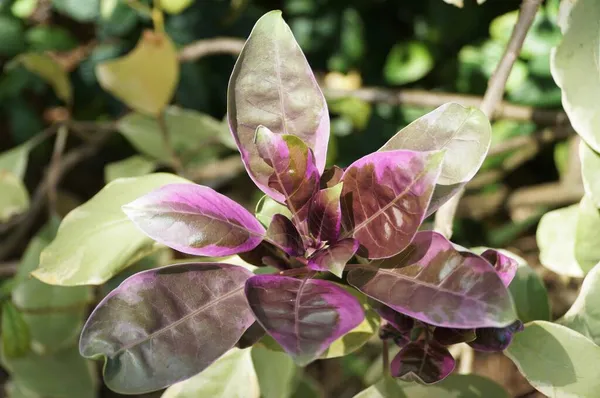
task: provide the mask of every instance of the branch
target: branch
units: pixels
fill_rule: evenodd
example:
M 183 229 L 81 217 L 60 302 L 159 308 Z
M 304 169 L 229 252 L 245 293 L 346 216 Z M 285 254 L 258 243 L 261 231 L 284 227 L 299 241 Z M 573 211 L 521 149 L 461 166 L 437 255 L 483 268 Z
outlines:
M 526 35 L 530 28 L 542 0 L 523 0 L 517 22 L 512 32 L 511 37 L 502 58 L 490 80 L 480 108 L 485 115 L 491 119 L 498 105 L 501 101 L 504 93 L 506 83 L 514 63 L 518 56 L 523 45 Z M 461 197 L 464 192 L 463 188 L 436 212 L 434 224 L 434 229 L 449 238 L 451 237 L 454 217 Z
M 203 39 L 188 45 L 182 48 L 179 53 L 179 60 L 182 62 L 194 61 L 207 55 L 226 54 L 237 56 L 241 51 L 245 43 L 245 40 L 236 38 L 218 37 L 217 38 L 207 39 Z

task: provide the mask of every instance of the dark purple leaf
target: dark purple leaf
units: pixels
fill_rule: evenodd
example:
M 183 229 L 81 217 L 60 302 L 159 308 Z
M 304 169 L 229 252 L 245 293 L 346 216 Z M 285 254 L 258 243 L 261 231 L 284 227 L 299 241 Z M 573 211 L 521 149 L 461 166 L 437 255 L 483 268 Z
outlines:
M 396 257 L 376 263 L 361 265 L 353 264 L 348 276 L 348 282 L 369 296 L 406 315 L 436 326 L 455 328 L 503 327 L 515 321 L 516 315 L 510 294 L 498 275 L 485 259 L 473 254 L 457 251 L 447 239 L 437 232 L 425 231 L 418 233 L 406 250 Z
M 502 280 L 505 286 L 509 286 L 517 271 L 518 265 L 516 260 L 504 254 L 499 251 L 492 249 L 487 249 L 480 255 L 485 259 L 492 264 L 494 268 Z
M 227 114 L 230 128 L 242 155 L 242 159 L 250 176 L 264 192 L 275 198 L 277 196 L 269 186 L 268 181 L 271 173 L 260 160 L 254 143 L 255 131 L 261 124 L 277 134 L 287 134 L 296 136 L 306 143 L 314 152 L 317 169 L 322 173 L 325 165 L 329 135 L 329 116 L 326 102 L 310 67 L 305 58 L 290 29 L 281 16 L 281 11 L 273 11 L 264 15 L 255 25 L 236 63 L 229 82 Z
M 276 245 L 286 253 L 291 256 L 302 256 L 304 253 L 304 248 L 302 239 L 298 231 L 292 222 L 286 217 L 280 214 L 275 214 L 273 217 L 266 234 L 267 239 L 272 243 Z
M 434 341 L 419 340 L 421 341 L 411 342 L 404 346 L 391 362 L 390 370 L 393 377 L 398 377 L 408 381 L 417 381 L 429 384 L 442 380 L 452 372 L 455 366 L 455 360 L 447 349 L 443 346 Z
M 330 188 L 340 183 L 343 175 L 344 171 L 343 169 L 339 167 L 334 165 L 324 171 L 321 177 L 320 182 L 320 189 Z
M 347 238 L 337 242 L 325 248 L 316 251 L 308 260 L 308 267 L 314 270 L 323 271 L 328 271 L 339 277 L 341 277 L 347 262 L 353 257 L 357 250 L 359 245 L 357 241 L 351 238 Z
M 258 275 L 248 280 L 246 284 L 246 295 L 257 320 L 263 327 L 295 360 L 300 365 L 306 365 L 319 357 L 329 346 L 334 341 L 360 324 L 364 318 L 364 311 L 356 298 L 342 288 L 328 281 L 311 279 L 296 279 L 289 277 L 273 275 Z
M 239 253 L 238 255 L 241 259 L 250 264 L 261 267 L 273 264 L 278 264 L 276 268 L 285 269 L 290 267 L 285 266 L 288 262 L 286 254 L 281 250 L 269 242 L 262 241 L 260 245 L 248 252 Z
M 475 340 L 476 336 L 475 329 L 464 329 L 448 328 L 436 327 L 433 334 L 434 340 L 442 345 L 447 346 L 456 344 L 464 342 L 470 342 Z
M 236 348 L 237 347 L 241 349 L 247 348 L 252 346 L 263 338 L 266 334 L 265 330 L 262 327 L 258 322 L 254 322 L 243 334 L 240 338 L 236 344 Z
M 277 194 L 272 195 L 273 199 L 286 203 L 293 215 L 299 213 L 301 208 L 310 200 L 318 188 L 319 180 L 319 173 L 314 163 L 314 158 L 312 152 L 300 138 L 290 135 L 278 135 L 263 126 L 257 128 L 255 142 L 259 157 L 272 169 L 266 184 Z M 264 192 L 271 195 L 269 191 Z
M 380 316 L 397 330 L 403 333 L 409 333 L 414 325 L 414 319 L 402 314 L 387 306 L 380 303 L 377 303 L 372 306 Z
M 475 331 L 477 336 L 475 340 L 467 343 L 476 350 L 480 351 L 495 352 L 500 352 L 507 348 L 511 343 L 514 333 L 522 331 L 524 328 L 522 321 L 517 320 L 512 324 L 503 328 L 480 328 Z
M 84 326 L 80 341 L 80 353 L 87 358 L 105 358 L 104 379 L 107 385 L 116 392 L 128 394 L 138 394 L 161 389 L 179 381 L 186 379 L 200 372 L 235 345 L 242 335 L 255 321 L 244 294 L 245 281 L 253 275 L 244 268 L 226 264 L 206 263 L 185 263 L 141 272 L 127 279 L 100 302 Z
M 145 233 L 153 239 L 179 251 L 190 254 L 219 257 L 235 254 L 251 250 L 260 244 L 265 232 L 263 226 L 244 208 L 230 199 L 208 187 L 194 184 L 170 184 L 153 191 L 122 207 L 127 216 Z
M 340 234 L 341 222 L 341 213 L 340 198 L 343 184 L 340 183 L 332 187 L 320 190 L 315 195 L 312 201 L 308 218 L 308 222 L 309 230 L 313 237 L 319 242 L 333 242 L 337 240 Z
M 390 151 L 373 153 L 360 159 L 347 168 L 343 176 L 342 204 L 344 228 L 357 240 L 366 251 L 365 257 L 373 259 L 395 256 L 409 244 L 422 222 L 436 181 L 440 171 L 443 152 L 416 152 L 405 150 Z

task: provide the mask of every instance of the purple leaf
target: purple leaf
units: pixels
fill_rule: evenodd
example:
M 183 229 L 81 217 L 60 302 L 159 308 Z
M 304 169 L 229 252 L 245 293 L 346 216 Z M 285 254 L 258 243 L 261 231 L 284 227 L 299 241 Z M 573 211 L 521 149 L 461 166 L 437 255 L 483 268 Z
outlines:
M 301 139 L 292 135 L 277 135 L 264 126 L 259 126 L 256 133 L 255 141 L 259 156 L 272 169 L 266 184 L 271 189 L 264 192 L 277 200 L 286 203 L 293 215 L 298 214 L 300 210 L 312 197 L 318 188 L 320 175 L 315 165 L 312 152 Z
M 434 340 L 442 345 L 447 346 L 456 344 L 464 342 L 470 342 L 475 340 L 476 336 L 475 329 L 464 329 L 448 328 L 436 327 L 433 334 Z
M 517 271 L 518 265 L 516 260 L 506 255 L 499 251 L 492 249 L 487 249 L 480 255 L 485 259 L 492 264 L 494 268 L 502 280 L 505 286 L 509 286 Z
M 331 242 L 336 241 L 339 237 L 341 225 L 341 213 L 340 196 L 342 191 L 343 183 L 340 183 L 332 187 L 320 190 L 315 195 L 312 201 L 308 218 L 309 231 L 316 240 L 320 242 L 330 241 Z
M 378 314 L 386 321 L 390 324 L 397 330 L 404 333 L 409 333 L 414 325 L 414 319 L 402 314 L 387 306 L 380 303 L 376 303 L 373 307 Z
M 339 167 L 334 165 L 324 171 L 321 177 L 320 182 L 320 189 L 330 188 L 340 183 L 343 175 L 344 171 L 343 169 Z
M 411 342 L 404 346 L 398 354 L 393 359 L 390 366 L 391 375 L 409 381 L 417 381 L 429 384 L 442 380 L 452 372 L 455 366 L 455 361 L 449 351 L 445 347 L 434 341 L 428 341 L 421 340 L 416 342 Z
M 500 352 L 507 348 L 510 344 L 515 333 L 523 330 L 524 328 L 523 324 L 519 319 L 512 324 L 503 328 L 480 328 L 475 331 L 477 336 L 475 340 L 467 343 L 476 350 L 480 351 L 495 352 Z
M 376 263 L 361 265 L 353 265 L 348 277 L 348 282 L 369 296 L 406 315 L 436 326 L 455 328 L 501 327 L 507 326 L 517 318 L 510 294 L 495 270 L 482 258 L 471 253 L 457 251 L 447 239 L 437 232 L 424 231 L 418 233 L 405 251 L 393 258 Z
M 149 193 L 122 207 L 123 210 L 136 226 L 153 239 L 174 249 L 188 254 L 210 256 L 226 256 L 251 250 L 260 244 L 265 232 L 263 226 L 244 208 L 230 199 L 208 187 L 192 184 L 169 184 Z
M 304 253 L 304 248 L 302 239 L 298 231 L 292 222 L 286 217 L 280 214 L 275 214 L 273 217 L 266 234 L 266 238 L 271 242 L 279 247 L 286 253 L 291 256 L 302 256 Z
M 253 275 L 244 268 L 226 264 L 208 263 L 185 263 L 141 272 L 127 279 L 101 301 L 89 318 L 81 334 L 80 351 L 83 356 L 90 358 L 105 357 L 104 377 L 106 384 L 114 391 L 126 394 L 140 394 L 160 389 L 193 376 L 204 369 L 235 345 L 242 335 L 255 321 L 244 295 L 244 283 Z
M 347 168 L 343 176 L 343 186 L 342 195 L 344 228 L 365 248 L 367 253 L 363 257 L 374 259 L 390 257 L 400 252 L 409 244 L 422 222 L 436 181 L 439 174 L 443 152 L 416 152 L 405 150 L 394 150 L 396 151 L 375 152 L 360 159 Z
M 300 365 L 306 365 L 319 357 L 329 346 L 334 341 L 360 324 L 364 318 L 364 311 L 356 298 L 342 288 L 328 281 L 309 279 L 296 279 L 289 277 L 273 275 L 262 275 L 253 277 L 246 282 L 246 294 L 252 310 L 257 320 L 263 327 L 294 359 Z
M 243 334 L 240 338 L 236 344 L 236 348 L 237 347 L 241 349 L 247 348 L 252 346 L 263 338 L 266 334 L 265 330 L 262 327 L 258 322 L 254 322 Z
M 268 185 L 271 172 L 259 158 L 257 149 L 254 144 L 255 131 L 261 124 L 277 134 L 286 134 L 297 136 L 314 151 L 316 165 L 319 173 L 324 170 L 329 136 L 329 116 L 326 102 L 307 61 L 288 26 L 281 17 L 281 11 L 273 11 L 264 15 L 255 25 L 236 63 L 229 82 L 228 93 L 228 119 L 231 130 L 242 156 L 243 161 L 250 176 L 261 190 L 272 192 Z
M 325 248 L 316 251 L 308 260 L 308 267 L 314 270 L 323 271 L 328 271 L 341 278 L 343 272 L 346 264 L 354 255 L 358 249 L 359 245 L 357 241 L 351 238 L 347 238 L 337 242 Z

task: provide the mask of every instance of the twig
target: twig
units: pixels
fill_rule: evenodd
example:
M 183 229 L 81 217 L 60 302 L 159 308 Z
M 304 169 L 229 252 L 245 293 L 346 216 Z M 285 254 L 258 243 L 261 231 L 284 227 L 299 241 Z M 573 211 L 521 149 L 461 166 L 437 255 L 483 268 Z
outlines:
M 382 373 L 384 377 L 388 376 L 390 372 L 389 365 L 389 349 L 388 340 L 386 339 L 382 339 L 382 367 L 383 372 Z
M 510 209 L 521 207 L 529 207 L 546 206 L 557 207 L 577 202 L 584 196 L 584 188 L 576 185 L 568 185 L 558 182 L 551 182 L 553 183 L 540 184 L 530 187 L 526 187 L 515 190 L 509 197 L 507 203 Z
M 480 107 L 483 113 L 491 119 L 497 106 L 501 102 L 504 92 L 506 83 L 513 65 L 517 58 L 523 45 L 525 38 L 539 7 L 541 0 L 523 0 L 517 22 L 512 32 L 511 37 L 501 60 L 488 84 L 487 89 Z M 442 233 L 449 238 L 451 237 L 454 217 L 461 197 L 464 192 L 464 188 L 455 195 L 438 210 L 435 216 L 434 229 Z
M 207 55 L 228 54 L 236 56 L 240 53 L 245 43 L 245 40 L 236 38 L 220 37 L 208 39 L 203 39 L 188 45 L 182 48 L 179 53 L 179 60 L 182 62 L 194 61 Z
M 61 159 L 65 148 L 68 136 L 68 129 L 65 125 L 61 125 L 58 129 L 58 133 L 55 142 L 51 161 L 47 176 L 48 184 L 48 205 L 49 213 L 52 214 L 56 212 L 57 196 L 57 187 L 58 183 L 56 173 L 58 169 L 58 165 L 61 163 Z
M 39 184 L 32 201 L 29 209 L 24 215 L 15 230 L 10 233 L 0 244 L 0 260 L 6 258 L 27 233 L 34 223 L 39 213 L 43 208 L 47 198 L 50 187 L 50 182 L 47 176 L 54 172 L 56 184 L 62 179 L 66 173 L 79 163 L 95 154 L 107 140 L 113 131 L 111 130 L 98 135 L 96 140 L 69 152 L 62 158 L 62 162 L 53 166 L 57 169 L 47 173 L 45 179 Z
M 460 374 L 471 374 L 473 370 L 473 366 L 474 354 L 473 348 L 465 343 L 461 343 L 461 350 L 459 367 L 458 372 Z
M 573 130 L 569 128 L 559 128 L 547 128 L 528 136 L 518 136 L 492 146 L 489 151 L 487 156 L 492 156 L 512 151 L 527 146 L 534 144 L 535 145 L 539 145 L 554 142 L 568 137 L 573 134 Z
M 16 274 L 19 266 L 19 262 L 17 261 L 10 261 L 12 262 L 0 263 L 0 278 L 10 277 Z
M 169 133 L 164 111 L 157 116 L 157 122 L 162 135 L 164 143 L 170 155 L 173 167 L 177 173 L 182 176 L 184 175 L 184 169 L 183 164 L 181 160 L 177 154 L 172 144 Z

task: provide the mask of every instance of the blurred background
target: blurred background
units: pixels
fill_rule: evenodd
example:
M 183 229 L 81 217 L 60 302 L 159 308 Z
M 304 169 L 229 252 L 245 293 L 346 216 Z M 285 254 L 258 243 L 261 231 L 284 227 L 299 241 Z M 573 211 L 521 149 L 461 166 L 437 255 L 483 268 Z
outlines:
M 519 0 L 488 0 L 479 6 L 475 0 L 465 0 L 462 7 L 439 0 L 161 0 L 165 31 L 179 51 L 180 73 L 172 104 L 189 113 L 186 125 L 179 121 L 171 140 L 189 179 L 212 186 L 252 209 L 261 195 L 245 174 L 225 122 L 227 83 L 237 55 L 256 20 L 268 10 L 280 9 L 307 57 L 328 99 L 332 130 L 328 163 L 344 166 L 377 149 L 405 125 L 449 100 L 477 107 L 489 79 L 501 57 L 517 19 Z M 151 1 L 137 0 L 0 0 L 0 155 L 14 148 L 29 148 L 28 166 L 18 176 L 29 198 L 7 204 L 0 200 L 0 274 L 6 279 L 17 273 L 25 260 L 35 269 L 37 259 L 30 243 L 32 237 L 52 216 L 60 217 L 93 196 L 111 179 L 170 169 L 158 132 L 150 120 L 131 117 L 129 108 L 100 86 L 95 69 L 98 64 L 132 51 L 145 29 L 152 29 Z M 557 24 L 559 0 L 544 1 L 506 84 L 505 102 L 499 108 L 493 126 L 492 150 L 477 176 L 469 185 L 458 210 L 453 240 L 466 247 L 483 246 L 507 248 L 524 258 L 545 284 L 554 320 L 567 310 L 576 295 L 578 283 L 540 268 L 534 231 L 541 216 L 551 209 L 578 202 L 583 192 L 577 155 L 578 143 L 561 108 L 561 94 L 550 74 L 550 51 L 562 38 Z M 367 345 L 361 352 L 343 358 L 317 362 L 305 371 L 295 396 L 351 397 L 377 376 L 379 347 Z M 533 390 L 503 355 L 478 353 L 473 362 L 473 371 L 496 380 L 514 396 L 525 396 Z M 73 120 L 68 137 L 64 134 L 61 151 L 81 153 L 69 166 L 54 175 L 50 197 L 41 189 L 57 151 L 54 140 L 45 139 L 56 133 L 56 126 L 66 120 Z M 33 362 L 26 366 L 3 365 L 21 382 L 7 389 L 9 397 L 45 397 L 26 385 L 47 374 Z M 90 397 L 79 379 L 63 394 L 48 397 Z M 61 307 L 54 312 L 67 317 L 72 309 L 86 313 L 80 302 Z M 76 378 L 72 367 L 52 378 Z M 0 197 L 14 186 L 0 179 Z M 100 386 L 100 397 L 119 396 Z M 117 134 L 107 134 L 118 119 Z M 70 358 L 50 359 L 64 365 Z M 151 61 L 143 67 L 154 68 Z

